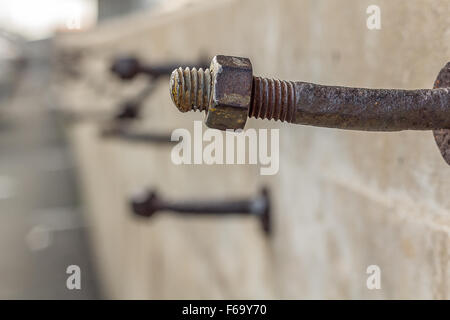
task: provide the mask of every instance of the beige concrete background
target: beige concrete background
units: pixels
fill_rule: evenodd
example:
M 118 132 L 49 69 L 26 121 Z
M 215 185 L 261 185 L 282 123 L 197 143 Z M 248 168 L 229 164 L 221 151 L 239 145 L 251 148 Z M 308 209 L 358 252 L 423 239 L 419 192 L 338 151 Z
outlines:
M 275 176 L 260 176 L 257 166 L 174 166 L 170 160 L 170 147 L 132 144 L 99 139 L 97 123 L 83 123 L 72 126 L 69 131 L 80 170 L 80 180 L 85 202 L 86 217 L 92 226 L 91 236 L 103 285 L 110 298 L 285 298 L 289 299 L 306 298 L 425 298 L 448 299 L 450 295 L 450 197 L 450 168 L 441 157 L 430 132 L 368 133 L 288 125 L 273 122 L 249 120 L 246 127 L 280 127 L 280 172 Z M 145 13 L 112 22 L 86 34 L 58 39 L 60 49 L 84 48 L 87 54 L 79 68 L 91 82 L 59 79 L 56 87 L 65 89 L 59 97 L 64 107 L 79 110 L 109 110 L 124 96 L 130 95 L 146 83 L 141 79 L 126 87 L 107 73 L 108 62 L 119 53 L 134 53 L 150 64 L 170 60 L 193 61 L 200 55 L 224 54 L 250 57 L 255 74 L 282 79 L 310 81 L 323 84 L 368 87 L 405 88 L 431 88 L 440 69 L 450 60 L 450 2 L 445 0 L 373 1 L 349 0 L 289 1 L 253 0 L 231 1 L 198 1 L 194 4 L 161 12 Z M 126 205 L 129 193 L 147 186 L 157 187 L 160 193 L 175 199 L 226 197 L 254 194 L 263 183 L 271 188 L 273 199 L 274 235 L 270 240 L 261 234 L 258 223 L 251 218 L 215 219 L 185 219 L 162 214 L 151 221 L 134 220 Z M 137 126 L 146 130 L 171 132 L 175 128 L 193 129 L 193 120 L 204 119 L 199 113 L 182 114 L 171 104 L 167 81 L 162 81 L 145 106 L 146 119 Z M 366 8 L 371 4 L 380 5 L 382 21 L 382 30 L 371 31 L 366 28 Z M 382 290 L 368 290 L 366 268 L 373 263 L 381 267 Z

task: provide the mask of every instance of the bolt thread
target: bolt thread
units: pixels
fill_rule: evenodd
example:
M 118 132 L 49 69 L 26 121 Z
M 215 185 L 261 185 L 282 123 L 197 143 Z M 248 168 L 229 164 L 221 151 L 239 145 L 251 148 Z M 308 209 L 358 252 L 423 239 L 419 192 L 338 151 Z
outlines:
M 279 120 L 283 122 L 293 122 L 295 119 L 295 107 L 296 103 L 295 86 L 293 82 L 257 77 L 253 77 L 252 100 L 249 111 L 249 117 L 264 119 L 273 119 L 277 121 Z
M 180 67 L 172 72 L 170 80 L 170 91 L 171 97 L 174 103 L 181 112 L 187 112 L 192 110 L 197 111 L 197 110 L 202 111 L 208 109 L 211 92 L 211 87 L 212 83 L 211 78 L 211 72 L 208 68 L 204 70 L 202 68 L 198 69 L 194 68 L 190 69 L 186 67 L 184 70 Z

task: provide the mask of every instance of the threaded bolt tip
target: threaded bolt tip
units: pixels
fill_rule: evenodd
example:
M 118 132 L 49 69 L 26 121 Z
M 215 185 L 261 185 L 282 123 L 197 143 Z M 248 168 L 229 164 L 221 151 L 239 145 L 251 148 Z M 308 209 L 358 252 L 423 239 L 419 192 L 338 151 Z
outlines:
M 209 69 L 202 70 L 202 68 L 198 69 L 194 68 L 191 69 L 187 68 L 184 69 L 180 67 L 173 71 L 170 78 L 170 93 L 172 101 L 181 112 L 194 111 L 198 110 L 202 111 L 208 109 L 211 91 L 211 73 Z

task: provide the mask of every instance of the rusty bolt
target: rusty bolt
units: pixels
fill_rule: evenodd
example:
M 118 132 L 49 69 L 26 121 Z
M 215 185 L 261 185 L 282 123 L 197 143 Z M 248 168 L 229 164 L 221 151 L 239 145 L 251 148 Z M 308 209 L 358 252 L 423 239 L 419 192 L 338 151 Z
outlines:
M 407 90 L 354 88 L 338 86 L 329 86 L 307 83 L 264 78 L 253 76 L 250 60 L 244 58 L 224 56 L 219 55 L 213 58 L 210 69 L 202 70 L 177 68 L 173 72 L 170 79 L 170 92 L 172 100 L 179 110 L 183 112 L 194 110 L 206 111 L 205 125 L 217 129 L 240 129 L 244 128 L 247 117 L 278 120 L 290 123 L 344 129 L 371 131 L 434 130 L 437 143 L 446 161 L 450 164 L 450 149 L 444 141 L 450 141 L 450 131 L 440 129 L 450 129 L 450 63 L 442 69 L 434 89 Z
M 239 199 L 223 201 L 183 201 L 177 202 L 167 201 L 158 196 L 156 192 L 152 191 L 134 196 L 130 202 L 131 208 L 136 215 L 146 217 L 152 217 L 156 212 L 163 211 L 169 211 L 174 212 L 180 215 L 244 215 L 251 215 L 256 216 L 260 221 L 263 229 L 268 235 L 270 232 L 270 201 L 268 189 L 263 188 L 256 197 L 249 199 Z

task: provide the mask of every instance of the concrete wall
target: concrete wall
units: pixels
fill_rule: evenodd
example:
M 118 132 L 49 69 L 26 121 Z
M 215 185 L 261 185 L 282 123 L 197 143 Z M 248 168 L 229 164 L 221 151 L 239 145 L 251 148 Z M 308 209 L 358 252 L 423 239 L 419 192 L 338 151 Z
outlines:
M 109 298 L 427 298 L 449 299 L 450 294 L 450 198 L 450 169 L 441 157 L 430 132 L 368 133 L 288 125 L 273 122 L 249 120 L 246 127 L 280 128 L 280 172 L 274 176 L 260 176 L 258 166 L 174 166 L 170 160 L 170 147 L 132 144 L 118 141 L 105 141 L 98 137 L 98 123 L 82 123 L 72 126 L 69 131 L 78 162 L 87 218 L 92 226 L 91 235 L 102 280 Z M 144 61 L 156 63 L 172 60 L 191 61 L 202 55 L 224 54 L 250 57 L 255 74 L 283 79 L 309 81 L 323 84 L 368 87 L 430 88 L 440 70 L 450 58 L 450 2 L 444 0 L 424 1 L 306 0 L 298 1 L 244 0 L 240 1 L 198 1 L 193 5 L 166 12 L 141 15 L 108 24 L 89 34 L 59 39 L 61 49 L 88 48 L 80 69 L 102 90 L 84 81 L 65 80 L 58 82 L 64 107 L 79 110 L 108 110 L 122 98 L 145 85 L 142 79 L 129 86 L 122 85 L 106 72 L 107 62 L 118 53 L 137 53 Z M 250 218 L 185 219 L 166 214 L 149 221 L 134 220 L 126 204 L 131 191 L 151 185 L 173 199 L 227 197 L 254 194 L 263 183 L 271 188 L 273 198 L 274 236 L 269 239 L 261 234 L 257 221 Z M 167 81 L 162 81 L 146 105 L 146 118 L 138 127 L 148 130 L 169 132 L 175 128 L 193 129 L 193 121 L 204 118 L 198 113 L 180 114 L 170 101 Z M 371 4 L 381 6 L 382 30 L 368 30 L 366 8 Z M 368 290 L 366 268 L 374 263 L 381 268 L 382 290 Z

